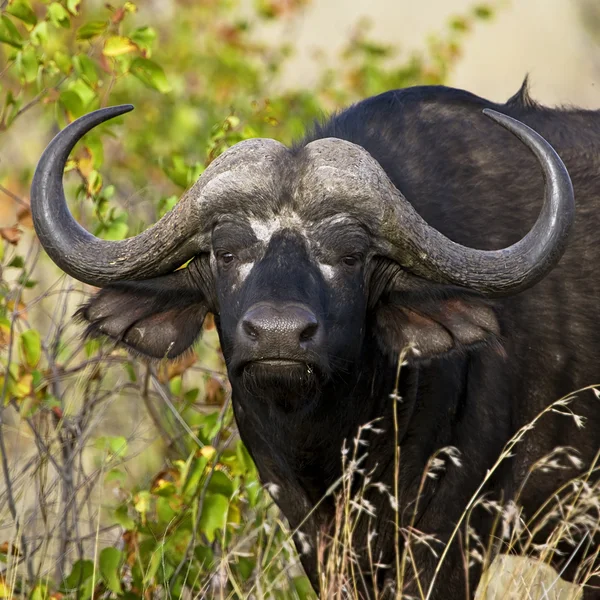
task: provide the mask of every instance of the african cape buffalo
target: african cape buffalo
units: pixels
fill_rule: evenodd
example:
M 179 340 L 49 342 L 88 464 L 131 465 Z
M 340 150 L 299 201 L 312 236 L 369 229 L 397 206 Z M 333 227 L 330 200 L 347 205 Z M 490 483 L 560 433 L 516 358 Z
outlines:
M 343 440 L 353 441 L 359 426 L 373 421 L 380 432 L 366 431 L 362 471 L 391 490 L 398 488 L 396 503 L 375 488 L 366 493 L 376 515 L 359 519 L 353 538 L 360 573 L 360 597 L 374 597 L 374 589 L 394 595 L 396 556 L 409 525 L 444 542 L 508 439 L 552 402 L 580 388 L 600 382 L 600 111 L 544 107 L 531 100 L 526 85 L 507 102 L 500 104 L 448 87 L 420 87 L 391 91 L 363 101 L 312 127 L 306 138 L 289 148 L 268 138 L 240 142 L 214 161 L 172 211 L 140 236 L 112 243 L 92 237 L 71 218 L 63 195 L 62 174 L 69 152 L 85 132 L 131 107 L 105 108 L 80 118 L 58 134 L 45 151 L 35 173 L 31 197 L 35 229 L 47 253 L 68 275 L 102 288 L 79 312 L 90 334 L 106 336 L 140 354 L 158 359 L 178 357 L 198 338 L 206 313 L 214 313 L 232 388 L 234 410 L 240 434 L 255 461 L 263 481 L 276 485 L 276 501 L 294 529 L 302 523 L 304 569 L 318 588 L 317 550 L 331 529 L 335 498 L 323 495 L 340 478 Z M 568 406 L 587 420 L 581 429 L 575 419 L 550 411 L 497 469 L 484 490 L 490 500 L 506 502 L 518 493 L 525 520 L 566 481 L 590 468 L 600 447 L 600 403 L 589 390 Z M 465 532 L 461 529 L 443 563 L 431 599 L 458 599 L 473 595 L 480 570 L 463 556 Z M 405 593 L 419 596 L 415 573 L 426 591 L 438 561 L 425 545 L 416 545 L 404 583 Z M 580 459 L 564 470 L 536 471 L 519 490 L 532 464 L 558 446 L 570 446 Z M 425 482 L 413 522 L 412 509 L 429 457 L 448 445 L 460 451 L 460 466 L 449 460 L 443 472 Z M 471 514 L 469 525 L 486 544 L 493 517 L 481 508 Z M 580 560 L 571 547 L 553 563 L 571 578 Z M 394 396 L 398 355 L 409 347 Z M 366 552 L 367 543 L 381 568 L 372 576 Z M 393 475 L 397 442 L 400 448 L 399 477 Z M 396 509 L 403 534 L 396 535 Z M 502 547 L 499 534 L 490 545 Z

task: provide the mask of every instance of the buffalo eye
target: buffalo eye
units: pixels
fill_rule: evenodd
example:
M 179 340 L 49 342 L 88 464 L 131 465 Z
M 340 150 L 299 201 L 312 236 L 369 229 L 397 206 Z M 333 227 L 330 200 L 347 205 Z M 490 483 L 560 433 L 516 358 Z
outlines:
M 344 256 L 341 260 L 341 261 L 345 266 L 352 267 L 356 265 L 359 261 L 359 259 L 357 256 L 347 255 L 349 256 Z
M 218 260 L 222 265 L 227 266 L 231 264 L 234 261 L 235 257 L 232 253 L 228 252 L 222 252 L 217 255 Z

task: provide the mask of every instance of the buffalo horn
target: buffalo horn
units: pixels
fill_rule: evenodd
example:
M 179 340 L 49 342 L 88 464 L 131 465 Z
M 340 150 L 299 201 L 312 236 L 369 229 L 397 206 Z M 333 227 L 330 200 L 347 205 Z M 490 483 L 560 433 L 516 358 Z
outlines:
M 466 247 L 452 241 L 424 221 L 402 196 L 387 205 L 387 213 L 383 221 L 382 237 L 388 245 L 386 254 L 416 274 L 439 282 L 455 284 L 475 290 L 489 297 L 516 293 L 530 287 L 543 278 L 558 262 L 566 247 L 568 235 L 574 219 L 574 194 L 570 178 L 562 160 L 547 141 L 526 125 L 508 116 L 486 108 L 484 114 L 514 134 L 536 157 L 542 168 L 545 184 L 545 195 L 543 205 L 536 223 L 522 239 L 511 246 L 499 250 L 487 251 Z
M 31 207 L 34 224 L 39 240 L 53 261 L 64 271 L 78 280 L 97 286 L 102 286 L 117 280 L 130 279 L 144 279 L 172 271 L 200 251 L 200 240 L 196 235 L 201 217 L 198 203 L 182 200 L 155 225 L 134 237 L 120 241 L 108 241 L 97 238 L 81 227 L 70 214 L 65 198 L 62 179 L 64 168 L 70 152 L 83 135 L 101 123 L 132 110 L 132 105 L 122 105 L 97 110 L 78 119 L 57 134 L 45 150 L 36 168 L 31 189 Z

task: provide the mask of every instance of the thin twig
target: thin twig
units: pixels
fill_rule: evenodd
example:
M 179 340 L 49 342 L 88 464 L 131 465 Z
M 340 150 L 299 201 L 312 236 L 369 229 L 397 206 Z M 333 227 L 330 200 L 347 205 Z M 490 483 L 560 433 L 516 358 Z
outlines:
M 6 188 L 4 186 L 0 185 L 0 191 L 22 206 L 29 209 L 29 205 L 15 194 Z

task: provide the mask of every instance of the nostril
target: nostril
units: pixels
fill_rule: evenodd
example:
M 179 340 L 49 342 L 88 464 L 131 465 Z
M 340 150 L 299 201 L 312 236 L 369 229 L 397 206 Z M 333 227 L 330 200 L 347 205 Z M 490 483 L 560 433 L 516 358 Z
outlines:
M 300 342 L 307 342 L 313 339 L 317 333 L 318 327 L 318 323 L 311 323 L 303 329 L 301 333 L 299 338 Z
M 256 340 L 259 336 L 259 332 L 257 326 L 253 325 L 251 321 L 245 320 L 242 324 L 242 328 L 245 334 L 251 339 Z

